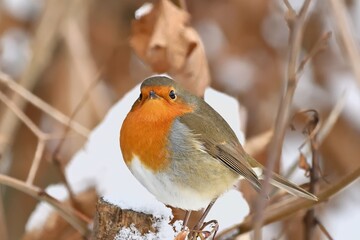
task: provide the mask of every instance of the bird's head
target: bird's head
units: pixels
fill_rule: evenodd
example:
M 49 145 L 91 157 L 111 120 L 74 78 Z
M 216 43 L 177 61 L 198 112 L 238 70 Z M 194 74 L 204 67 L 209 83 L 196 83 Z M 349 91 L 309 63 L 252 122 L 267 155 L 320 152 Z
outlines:
M 141 119 L 150 120 L 165 120 L 169 118 L 173 118 L 191 111 L 193 110 L 195 102 L 195 96 L 194 96 L 185 90 L 177 83 L 171 79 L 167 77 L 163 76 L 156 76 L 146 79 L 141 85 L 140 92 L 139 96 L 133 105 L 131 111 L 131 113 L 141 116 Z

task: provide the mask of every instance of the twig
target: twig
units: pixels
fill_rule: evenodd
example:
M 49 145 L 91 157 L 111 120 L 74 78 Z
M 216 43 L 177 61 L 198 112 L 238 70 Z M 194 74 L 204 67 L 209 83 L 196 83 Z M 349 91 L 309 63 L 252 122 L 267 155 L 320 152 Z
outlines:
M 324 33 L 318 40 L 307 55 L 304 58 L 301 62 L 298 68 L 297 73 L 299 76 L 302 73 L 306 65 L 309 61 L 311 59 L 326 48 L 327 48 L 328 42 L 332 34 L 331 31 L 327 31 L 329 32 Z
M 0 101 L 4 102 L 11 111 L 13 111 L 18 118 L 36 135 L 38 139 L 38 143 L 34 157 L 31 166 L 26 182 L 27 184 L 32 185 L 35 178 L 44 152 L 46 140 L 53 139 L 48 135 L 43 132 L 37 127 L 35 123 L 32 122 L 30 118 L 25 115 L 15 104 L 0 91 Z M 67 185 L 65 181 L 65 186 L 69 186 Z M 71 196 L 70 191 L 69 194 Z
M 61 179 L 65 186 L 68 192 L 70 201 L 75 207 L 79 205 L 78 204 L 75 198 L 75 196 L 70 185 L 67 180 L 65 173 L 60 160 L 58 159 L 60 158 L 59 153 L 70 130 L 70 126 L 68 123 L 64 129 L 63 136 L 55 149 L 52 155 L 52 161 L 58 170 L 60 174 Z M 71 114 L 69 119 L 69 123 L 74 119 L 77 114 L 81 109 L 88 99 L 90 95 L 91 91 L 99 82 L 100 78 L 99 79 L 100 74 L 97 74 L 97 78 L 93 81 L 85 92 L 85 93 L 82 97 L 79 102 L 76 106 L 74 110 Z
M 360 175 L 360 166 L 357 166 L 354 171 L 347 174 L 336 182 L 332 184 L 324 184 L 319 187 L 320 190 L 317 196 L 319 201 L 312 201 L 302 198 L 294 198 L 294 197 L 286 199 L 280 202 L 276 202 L 265 209 L 264 214 L 264 225 L 269 224 L 281 220 L 285 219 L 291 216 L 297 212 L 297 211 L 309 209 L 321 203 L 329 200 L 329 199 L 354 181 L 358 179 Z M 253 230 L 254 226 L 254 220 L 256 216 L 253 214 L 251 214 L 240 224 L 225 230 L 218 234 L 218 240 L 224 240 L 233 239 L 237 236 Z
M 321 123 L 320 126 L 319 130 L 317 132 L 317 138 L 318 146 L 319 148 L 322 144 L 324 140 L 332 129 L 337 121 L 345 105 L 346 96 L 346 92 L 344 91 L 343 93 L 332 110 L 329 115 L 324 122 Z M 290 178 L 290 177 L 297 168 L 297 161 L 294 161 L 285 175 L 286 178 Z M 302 145 L 311 139 L 310 136 L 307 136 L 306 139 Z M 308 153 L 306 152 L 303 154 L 305 155 Z
M 4 206 L 2 192 L 3 188 L 4 187 L 0 186 L 0 230 L 1 236 L 3 240 L 8 240 L 9 238 L 8 234 L 6 221 L 5 217 Z
M 7 75 L 5 73 L 1 72 L 0 73 L 0 82 L 4 84 L 14 91 L 20 95 L 28 101 L 56 120 L 65 125 L 67 125 L 67 124 L 75 131 L 86 138 L 90 135 L 90 130 L 86 128 L 82 125 L 74 120 L 70 121 L 70 124 L 69 121 L 70 118 L 65 115 L 42 100 L 18 84 Z
M 37 187 L 28 185 L 21 181 L 11 177 L 1 174 L 0 175 L 0 184 L 8 186 L 18 190 L 31 196 L 41 201 L 46 202 L 55 208 L 62 217 L 72 226 L 77 230 L 84 236 L 87 236 L 88 234 L 87 224 L 91 221 L 74 209 L 67 207 L 57 200 L 49 195 L 41 189 Z
M 337 102 L 335 106 L 327 118 L 322 125 L 321 128 L 318 133 L 318 140 L 320 144 L 322 143 L 332 129 L 339 117 L 345 105 L 346 99 L 347 98 L 346 91 L 344 91 L 341 96 Z
M 33 184 L 35 178 L 40 165 L 41 160 L 44 152 L 45 146 L 45 139 L 41 138 L 40 138 L 37 145 L 34 158 L 31 165 L 28 176 L 26 182 L 26 184 L 31 185 Z
M 52 0 L 47 2 L 46 8 L 40 20 L 34 37 L 33 44 L 32 43 L 34 53 L 21 78 L 18 83 L 26 90 L 31 92 L 41 78 L 40 77 L 47 65 L 48 65 L 56 47 L 58 42 L 56 33 L 58 30 L 57 24 L 62 18 L 62 14 L 68 5 L 65 1 Z M 6 109 L 2 116 L 0 123 L 0 132 L 5 136 L 3 136 L 6 140 L 6 144 L 0 144 L 0 153 L 4 152 L 8 146 L 12 145 L 20 122 L 12 113 L 9 109 Z M 21 110 L 25 108 L 27 102 L 17 94 L 15 92 L 10 98 Z
M 306 13 L 309 7 L 311 0 L 305 0 L 299 14 L 290 29 L 290 49 L 289 62 L 287 72 L 287 83 L 285 96 L 281 100 L 276 120 L 274 134 L 272 144 L 270 148 L 269 157 L 266 166 L 268 170 L 265 175 L 263 187 L 261 191 L 262 195 L 257 202 L 256 214 L 255 223 L 256 221 L 255 227 L 254 238 L 257 240 L 261 239 L 261 228 L 263 224 L 263 210 L 266 204 L 266 195 L 270 186 L 269 179 L 270 181 L 272 170 L 274 169 L 276 161 L 280 159 L 282 146 L 283 144 L 285 134 L 285 130 L 288 124 L 289 115 L 291 104 L 296 87 L 297 81 L 297 70 L 303 35 Z
M 316 188 L 316 184 L 318 180 L 318 172 L 316 167 L 319 166 L 318 161 L 318 149 L 317 134 L 316 134 L 311 138 L 310 142 L 312 155 L 312 166 L 309 171 L 310 171 L 310 186 L 309 190 L 312 194 L 316 195 L 317 190 Z M 305 222 L 305 230 L 304 239 L 307 240 L 312 240 L 314 235 L 314 230 L 316 225 L 315 220 L 315 210 L 316 209 L 312 208 L 307 211 L 307 212 L 304 218 Z M 312 132 L 318 129 L 319 124 L 319 118 L 317 112 L 314 112 L 313 118 L 310 123 L 308 135 L 312 135 Z
M 1 101 L 14 113 L 38 138 L 45 138 L 44 134 L 43 133 L 30 119 L 30 118 L 25 115 L 24 112 L 21 111 L 20 108 L 15 105 L 4 93 L 0 91 L 0 101 Z
M 333 238 L 322 223 L 318 220 L 320 219 L 318 219 L 316 217 L 315 222 L 320 229 L 329 240 L 333 240 Z
M 57 155 L 56 157 L 51 160 L 53 160 L 52 162 L 58 171 L 61 181 L 64 185 L 69 195 L 69 199 L 72 206 L 77 206 L 77 201 L 76 201 L 74 192 L 66 177 L 66 176 L 63 165 L 60 163 L 63 162 L 59 160 Z
M 309 133 L 304 141 L 298 148 L 300 150 L 309 142 L 317 135 L 322 125 L 319 123 L 318 123 L 313 130 Z M 317 111 L 313 109 L 308 109 L 306 110 L 300 111 L 293 115 L 292 120 L 298 115 L 303 114 L 309 113 L 312 112 L 317 115 L 318 115 Z
M 358 85 L 360 88 L 360 65 L 359 67 L 360 58 L 358 46 L 350 26 L 351 24 L 347 15 L 345 3 L 344 1 L 334 0 L 330 0 L 330 5 L 332 9 L 333 13 L 335 19 L 334 20 L 340 35 L 340 37 L 344 45 L 345 50 L 350 64 L 357 80 Z
M 32 161 L 32 164 L 26 182 L 27 184 L 32 185 L 34 180 L 41 160 L 45 147 L 45 141 L 50 138 L 38 128 L 31 120 L 31 119 L 24 114 L 7 96 L 0 91 L 0 101 L 1 101 L 20 119 L 38 138 L 38 143 L 34 157 Z
M 64 30 L 62 34 L 67 44 L 70 53 L 74 68 L 78 74 L 80 82 L 84 85 L 83 89 L 91 89 L 91 94 L 85 91 L 85 95 L 87 95 L 88 100 L 93 107 L 94 111 L 93 111 L 100 120 L 103 117 L 111 104 L 108 97 L 104 91 L 100 88 L 94 88 L 99 82 L 99 72 L 96 68 L 96 66 L 91 55 L 90 50 L 82 29 L 79 25 L 79 20 L 72 16 L 64 22 Z M 95 78 L 95 85 L 93 79 Z
M 71 16 L 64 24 L 65 29 L 62 34 L 68 45 L 69 50 L 72 55 L 72 59 L 76 69 L 79 73 L 80 77 L 86 89 L 80 100 L 76 105 L 69 118 L 69 123 L 72 121 L 88 100 L 91 101 L 99 118 L 103 116 L 106 110 L 110 104 L 105 95 L 99 91 L 94 92 L 95 87 L 100 83 L 102 68 L 97 72 L 94 70 L 96 67 L 94 62 L 88 59 L 92 59 L 87 42 L 78 25 L 80 20 Z M 59 153 L 70 130 L 70 126 L 68 123 L 63 133 L 63 137 L 52 154 L 52 158 L 53 162 L 59 171 L 61 179 L 69 193 L 69 198 L 74 207 L 78 206 L 78 205 L 71 187 L 67 180 L 61 163 Z

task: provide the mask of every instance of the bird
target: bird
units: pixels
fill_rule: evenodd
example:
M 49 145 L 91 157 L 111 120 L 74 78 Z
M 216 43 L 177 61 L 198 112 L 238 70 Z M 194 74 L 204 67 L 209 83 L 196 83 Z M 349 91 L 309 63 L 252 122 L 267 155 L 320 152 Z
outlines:
M 153 76 L 144 80 L 140 87 L 140 93 L 123 122 L 120 131 L 120 146 L 124 161 L 129 169 L 142 185 L 160 201 L 167 205 L 185 210 L 186 214 L 184 221 L 185 226 L 191 211 L 203 209 L 209 210 L 217 198 L 232 187 L 241 178 L 248 180 L 256 190 L 260 191 L 262 185 L 261 181 L 264 177 L 267 170 L 244 150 L 234 132 L 221 115 L 217 112 L 200 97 L 196 96 L 182 87 L 179 83 L 166 76 Z M 317 197 L 276 173 L 272 173 L 270 181 L 271 184 L 294 195 L 316 201 Z M 204 215 L 199 222 L 204 221 Z

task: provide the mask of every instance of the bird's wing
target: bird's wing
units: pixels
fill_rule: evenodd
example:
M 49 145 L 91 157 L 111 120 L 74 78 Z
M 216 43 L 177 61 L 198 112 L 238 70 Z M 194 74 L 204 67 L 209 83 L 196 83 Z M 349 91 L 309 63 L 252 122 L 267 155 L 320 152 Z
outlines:
M 203 143 L 203 145 L 208 154 L 217 159 L 227 167 L 251 182 L 254 187 L 258 190 L 262 187 L 258 177 L 252 168 L 247 159 L 249 157 L 242 148 L 234 132 L 223 118 L 208 105 L 207 104 L 199 107 L 207 108 L 179 117 L 179 121 L 187 126 L 195 135 L 198 141 Z

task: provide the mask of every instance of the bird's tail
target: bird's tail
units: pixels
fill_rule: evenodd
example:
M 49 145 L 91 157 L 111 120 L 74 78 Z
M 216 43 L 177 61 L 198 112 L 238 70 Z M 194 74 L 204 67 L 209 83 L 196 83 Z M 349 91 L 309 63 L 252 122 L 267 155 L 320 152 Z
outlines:
M 306 198 L 314 201 L 318 201 L 318 198 L 313 194 L 309 192 L 295 184 L 289 181 L 283 177 L 275 173 L 273 173 L 270 182 L 273 186 L 277 187 L 284 190 L 293 195 Z
M 295 184 L 289 181 L 280 175 L 273 172 L 270 180 L 270 184 L 278 188 L 282 189 L 291 194 L 295 196 L 297 196 L 309 199 L 314 201 L 318 201 L 318 198 L 313 194 L 309 192 Z M 265 171 L 263 167 L 259 166 L 252 169 L 254 170 L 260 180 L 264 180 L 265 176 Z

